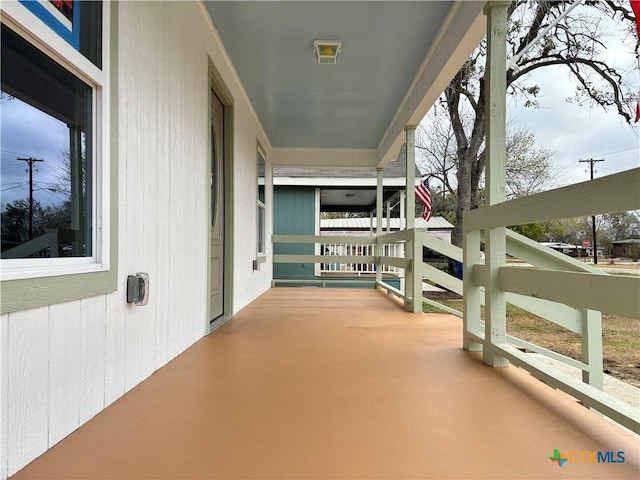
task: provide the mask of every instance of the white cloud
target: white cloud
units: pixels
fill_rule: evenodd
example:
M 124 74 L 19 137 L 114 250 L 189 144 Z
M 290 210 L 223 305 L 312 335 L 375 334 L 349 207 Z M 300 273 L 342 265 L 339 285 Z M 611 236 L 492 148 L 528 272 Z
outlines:
M 585 164 L 578 163 L 579 159 L 604 158 L 606 162 L 598 163 L 599 174 L 604 175 L 626 170 L 640 166 L 640 148 L 639 123 L 633 126 L 626 123 L 613 107 L 606 110 L 599 106 L 577 105 L 566 100 L 574 95 L 575 85 L 569 78 L 567 69 L 560 67 L 545 67 L 534 72 L 526 84 L 535 84 L 541 87 L 539 101 L 541 108 L 526 108 L 510 99 L 508 107 L 508 118 L 519 128 L 528 128 L 534 133 L 539 144 L 545 146 L 556 153 L 557 164 L 567 168 L 567 173 L 560 183 L 569 184 L 589 180 L 589 173 L 585 172 Z M 628 72 L 632 70 L 629 66 L 634 57 L 620 48 L 616 48 L 616 60 L 623 63 L 623 69 Z M 638 71 L 624 75 L 632 87 L 638 85 Z

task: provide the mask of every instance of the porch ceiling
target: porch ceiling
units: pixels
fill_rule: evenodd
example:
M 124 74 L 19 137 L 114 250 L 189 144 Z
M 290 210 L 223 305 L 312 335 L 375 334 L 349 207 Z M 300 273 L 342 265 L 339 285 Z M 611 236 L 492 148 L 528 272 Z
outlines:
M 466 33 L 482 8 L 482 1 L 471 7 L 452 1 L 414 2 L 252 2 L 205 1 L 206 7 L 223 41 L 238 74 L 273 147 L 328 149 L 379 149 L 415 78 L 425 68 L 424 59 L 443 41 L 457 45 L 465 40 L 468 51 L 477 44 L 478 31 L 470 42 Z M 319 65 L 314 57 L 313 42 L 317 40 L 342 40 L 342 51 L 336 65 Z M 474 19 L 462 27 L 451 16 L 462 10 Z M 451 60 L 457 63 L 454 73 L 469 51 Z M 390 141 L 395 148 L 400 131 L 395 131 Z M 433 64 L 438 75 L 444 66 Z

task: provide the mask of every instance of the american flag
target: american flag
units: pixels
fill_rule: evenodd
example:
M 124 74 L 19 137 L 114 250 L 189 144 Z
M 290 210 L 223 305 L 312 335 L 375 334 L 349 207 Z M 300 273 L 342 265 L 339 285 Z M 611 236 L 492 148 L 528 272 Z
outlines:
M 428 178 L 425 178 L 422 182 L 416 189 L 416 195 L 423 205 L 423 212 L 422 217 L 427 221 L 430 219 L 432 210 L 431 197 Z

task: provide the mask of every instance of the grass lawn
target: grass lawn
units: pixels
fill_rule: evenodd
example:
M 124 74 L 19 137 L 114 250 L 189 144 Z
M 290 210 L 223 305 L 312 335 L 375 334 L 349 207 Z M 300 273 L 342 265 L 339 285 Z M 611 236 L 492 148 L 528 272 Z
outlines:
M 640 320 L 627 318 L 615 315 L 603 314 L 603 360 L 605 373 L 609 374 L 634 386 L 640 387 Z M 507 305 L 507 330 L 508 334 L 576 359 L 580 359 L 581 349 L 581 340 L 579 335 L 564 328 L 511 305 Z M 462 311 L 462 299 L 454 294 L 448 294 L 441 298 L 433 299 L 458 310 Z M 434 307 L 425 305 L 424 312 L 441 312 Z

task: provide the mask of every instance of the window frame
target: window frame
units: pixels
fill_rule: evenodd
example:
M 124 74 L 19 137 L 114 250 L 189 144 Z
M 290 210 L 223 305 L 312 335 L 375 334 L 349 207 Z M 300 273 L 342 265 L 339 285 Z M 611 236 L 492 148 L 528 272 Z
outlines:
M 2 23 L 55 62 L 92 88 L 92 184 L 93 250 L 91 256 L 41 259 L 0 259 L 0 279 L 2 290 L 0 314 L 112 292 L 116 290 L 117 260 L 117 187 L 117 131 L 116 98 L 117 59 L 111 54 L 117 52 L 117 4 L 105 1 L 102 5 L 102 69 L 98 68 L 78 50 L 21 2 L 1 2 Z
M 68 22 L 61 13 L 56 12 L 54 7 L 38 0 L 17 0 L 22 4 L 37 17 L 69 44 L 79 50 L 80 38 L 79 27 L 77 24 L 80 18 L 80 4 L 74 5 L 73 18 L 73 22 Z
M 259 263 L 265 263 L 267 258 L 266 231 L 266 206 L 267 160 L 265 151 L 258 141 L 257 147 L 256 174 L 257 195 L 256 199 L 257 203 L 256 212 L 256 258 Z M 263 186 L 264 197 L 264 201 L 261 201 L 259 195 L 260 186 Z M 260 164 L 262 160 L 263 166 L 264 176 L 260 177 Z M 262 252 L 260 248 L 260 238 L 262 238 Z M 260 227 L 262 227 L 262 232 L 260 232 Z M 262 185 L 260 184 L 262 178 Z

